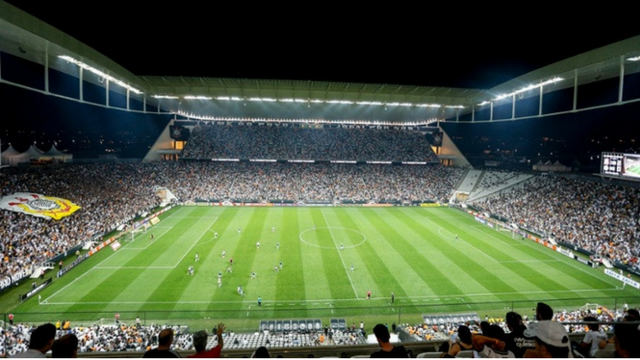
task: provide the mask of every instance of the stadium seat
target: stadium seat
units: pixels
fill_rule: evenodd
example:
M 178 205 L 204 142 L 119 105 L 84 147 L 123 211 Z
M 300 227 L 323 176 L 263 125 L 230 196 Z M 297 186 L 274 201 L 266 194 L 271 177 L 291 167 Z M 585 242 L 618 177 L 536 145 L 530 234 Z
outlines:
M 416 358 L 438 358 L 440 357 L 442 353 L 440 352 L 424 352 L 417 355 Z

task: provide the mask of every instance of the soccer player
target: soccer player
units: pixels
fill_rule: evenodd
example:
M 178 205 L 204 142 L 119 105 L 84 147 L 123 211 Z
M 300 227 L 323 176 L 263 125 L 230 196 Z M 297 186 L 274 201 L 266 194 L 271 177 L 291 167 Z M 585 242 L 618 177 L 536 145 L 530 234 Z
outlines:
M 458 240 L 458 234 L 455 235 L 455 240 Z
M 218 287 L 220 288 L 222 285 L 222 281 L 220 277 L 217 279 Z
M 342 244 L 341 243 L 340 248 L 341 251 L 344 250 L 344 245 Z
M 231 256 L 229 260 L 230 266 L 234 265 L 233 264 L 233 259 Z
M 216 232 L 214 232 L 214 239 L 218 239 L 218 233 Z
M 192 276 L 194 275 L 194 268 L 193 266 L 189 266 L 188 270 L 188 274 Z
M 241 229 L 239 228 L 238 227 L 237 233 L 240 234 L 241 233 Z
M 229 266 L 226 271 L 226 273 L 232 273 L 232 268 L 233 267 Z
M 274 272 L 276 272 L 277 273 L 279 269 L 278 268 L 276 265 L 274 268 Z
M 370 300 L 371 298 L 371 292 L 372 291 L 368 290 L 367 295 L 367 299 Z
M 244 296 L 243 289 L 241 285 L 240 284 L 237 288 L 237 292 L 240 296 Z
M 257 302 L 258 302 L 258 306 L 261 307 L 262 301 L 262 299 L 259 295 Z
M 195 257 L 195 261 L 198 262 L 199 260 L 199 255 L 196 251 Z
M 154 239 L 154 234 L 150 234 L 150 241 L 153 241 Z
M 281 260 L 279 263 L 280 270 L 284 269 L 283 268 L 283 263 Z
M 222 277 L 222 273 L 221 270 L 218 274 L 218 278 L 221 278 Z
M 258 240 L 256 244 L 257 249 L 259 249 L 260 245 L 260 243 Z
M 275 227 L 272 227 L 271 230 L 273 234 L 275 231 Z
M 256 273 L 255 272 L 251 272 L 251 278 L 254 279 L 256 278 Z
M 354 266 L 352 263 L 350 268 L 351 270 L 351 272 L 354 272 Z
M 223 250 L 221 256 L 223 258 L 225 258 L 226 254 L 226 251 Z
M 276 245 L 276 249 L 279 250 L 279 242 L 277 242 Z

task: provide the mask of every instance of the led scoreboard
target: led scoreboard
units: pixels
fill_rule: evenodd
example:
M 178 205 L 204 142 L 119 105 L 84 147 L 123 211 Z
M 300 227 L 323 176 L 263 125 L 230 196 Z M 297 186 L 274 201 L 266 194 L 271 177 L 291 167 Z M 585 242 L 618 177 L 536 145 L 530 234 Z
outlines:
M 603 152 L 601 158 L 601 174 L 620 177 L 638 181 L 640 180 L 640 154 L 613 153 L 609 152 Z

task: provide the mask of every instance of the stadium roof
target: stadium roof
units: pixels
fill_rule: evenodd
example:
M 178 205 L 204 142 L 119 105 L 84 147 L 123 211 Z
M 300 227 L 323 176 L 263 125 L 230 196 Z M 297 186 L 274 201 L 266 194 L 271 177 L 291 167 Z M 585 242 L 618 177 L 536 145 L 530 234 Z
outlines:
M 0 1 L 0 50 L 39 63 L 53 65 L 56 54 L 73 56 L 151 95 L 285 99 L 328 100 L 351 102 L 376 102 L 386 104 L 436 104 L 444 106 L 471 106 L 528 85 L 535 84 L 560 76 L 566 80 L 553 87 L 573 86 L 577 74 L 581 83 L 619 75 L 621 57 L 637 55 L 640 50 L 640 32 L 633 21 L 623 21 L 630 15 L 613 6 L 598 11 L 598 15 L 615 14 L 621 21 L 606 30 L 593 24 L 599 18 L 588 16 L 577 17 L 573 8 L 553 15 L 539 9 L 529 9 L 526 20 L 517 14 L 500 15 L 496 9 L 486 5 L 436 2 L 429 14 L 456 14 L 462 25 L 452 26 L 447 16 L 435 17 L 405 9 L 386 9 L 370 16 L 363 13 L 346 14 L 319 9 L 312 19 L 298 14 L 289 15 L 278 8 L 244 10 L 240 8 L 209 9 L 188 1 L 165 8 L 122 11 L 118 5 L 77 15 L 83 4 L 70 1 Z M 442 109 L 424 109 L 439 117 L 446 116 Z M 626 71 L 640 71 L 631 65 Z

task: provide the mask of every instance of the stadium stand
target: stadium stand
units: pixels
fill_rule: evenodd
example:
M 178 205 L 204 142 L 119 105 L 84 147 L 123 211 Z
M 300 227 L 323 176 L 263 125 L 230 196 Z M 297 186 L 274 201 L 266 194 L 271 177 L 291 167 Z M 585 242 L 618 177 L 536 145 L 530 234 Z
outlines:
M 370 161 L 422 161 L 438 163 L 438 159 L 431 149 L 426 137 L 419 130 L 405 130 L 392 128 L 378 129 L 371 129 L 356 125 L 334 128 L 313 129 L 290 126 L 244 126 L 234 123 L 215 122 L 210 124 L 197 125 L 193 129 L 189 140 L 184 150 L 183 157 L 187 159 L 212 159 L 221 158 L 299 160 L 347 160 Z

